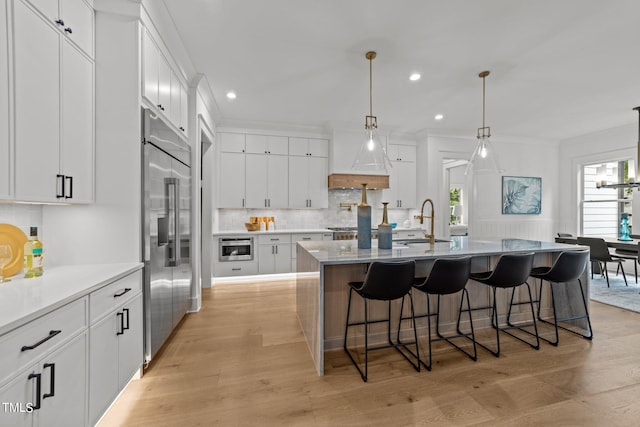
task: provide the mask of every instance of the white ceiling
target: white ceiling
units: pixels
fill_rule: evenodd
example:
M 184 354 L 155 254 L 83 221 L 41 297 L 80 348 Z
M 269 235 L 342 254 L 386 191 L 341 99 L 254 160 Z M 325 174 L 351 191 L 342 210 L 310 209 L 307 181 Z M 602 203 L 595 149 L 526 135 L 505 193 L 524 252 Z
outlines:
M 221 123 L 266 122 L 286 125 L 363 127 L 369 104 L 369 64 L 364 55 L 367 50 L 377 50 L 378 56 L 373 62 L 373 112 L 382 130 L 405 133 L 430 132 L 466 134 L 473 136 L 482 123 L 482 81 L 477 74 L 484 69 L 492 71 L 486 82 L 486 124 L 491 126 L 493 136 L 524 136 L 554 141 L 638 121 L 633 107 L 640 105 L 640 0 L 245 0 L 164 0 L 197 71 L 207 74 L 221 114 Z M 417 82 L 410 82 L 408 76 L 416 70 L 423 78 Z M 229 102 L 224 95 L 230 90 L 237 92 L 237 99 Z M 444 121 L 434 121 L 435 113 L 445 114 Z

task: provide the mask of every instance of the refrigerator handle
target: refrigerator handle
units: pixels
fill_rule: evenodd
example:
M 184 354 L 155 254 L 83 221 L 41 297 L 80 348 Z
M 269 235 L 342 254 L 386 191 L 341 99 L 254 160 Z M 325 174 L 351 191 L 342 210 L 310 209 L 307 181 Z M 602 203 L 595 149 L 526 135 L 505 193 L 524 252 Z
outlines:
M 165 186 L 166 184 L 168 195 L 172 189 L 173 200 L 168 196 L 168 217 L 173 219 L 171 225 L 173 225 L 173 230 L 169 230 L 172 232 L 173 236 L 170 235 L 168 240 L 170 245 L 169 252 L 169 258 L 167 262 L 167 266 L 177 266 L 179 263 L 180 237 L 179 208 L 179 180 L 176 178 L 165 178 Z

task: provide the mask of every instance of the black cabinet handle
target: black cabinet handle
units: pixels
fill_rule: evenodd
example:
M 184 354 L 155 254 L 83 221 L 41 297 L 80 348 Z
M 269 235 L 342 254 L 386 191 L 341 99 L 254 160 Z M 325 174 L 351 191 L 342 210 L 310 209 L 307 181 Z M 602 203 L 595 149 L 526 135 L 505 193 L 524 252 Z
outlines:
M 64 21 L 61 19 L 59 19 L 55 21 L 55 23 L 61 26 L 64 26 Z
M 182 127 L 179 127 L 180 130 L 184 132 L 185 131 L 184 127 L 180 126 Z
M 32 345 L 22 347 L 21 350 L 22 351 L 32 350 L 36 348 L 45 342 L 49 340 L 63 331 L 60 330 L 52 330 L 48 333 L 50 334 L 38 342 Z
M 50 368 L 51 369 L 50 376 L 50 388 L 49 393 L 43 394 L 42 398 L 54 397 L 55 395 L 55 363 L 45 363 L 43 366 L 44 369 Z
M 159 110 L 165 111 L 164 107 L 160 104 L 158 104 L 157 107 L 161 109 Z
M 124 334 L 124 313 L 122 312 L 117 312 L 116 316 L 120 318 L 120 330 L 119 332 L 118 330 L 116 335 L 120 335 Z
M 124 319 L 124 314 L 126 311 L 126 325 L 125 327 L 123 323 L 123 329 L 122 327 L 123 333 L 125 330 L 129 330 L 129 308 L 123 308 L 123 317 Z M 123 322 L 124 324 L 124 321 Z
M 69 190 L 68 196 L 67 194 L 65 194 L 64 198 L 68 199 L 73 197 L 73 177 L 71 176 L 65 176 L 64 180 L 69 182 L 68 190 Z
M 132 290 L 132 288 L 125 288 L 124 290 L 118 293 L 114 294 L 114 298 L 116 298 L 122 296 L 128 292 Z
M 235 271 L 241 271 L 241 268 L 233 268 L 230 270 Z
M 72 29 L 69 27 L 68 27 L 64 29 L 64 31 L 70 34 L 72 34 Z
M 57 181 L 56 190 L 56 198 L 64 198 L 65 196 L 65 176 L 57 173 L 56 177 Z
M 311 237 L 303 237 L 302 240 L 305 241 L 310 241 L 311 239 Z
M 34 379 L 35 377 L 36 381 L 36 404 L 31 407 L 35 410 L 42 408 L 41 407 L 41 374 L 31 373 L 28 377 L 29 380 Z

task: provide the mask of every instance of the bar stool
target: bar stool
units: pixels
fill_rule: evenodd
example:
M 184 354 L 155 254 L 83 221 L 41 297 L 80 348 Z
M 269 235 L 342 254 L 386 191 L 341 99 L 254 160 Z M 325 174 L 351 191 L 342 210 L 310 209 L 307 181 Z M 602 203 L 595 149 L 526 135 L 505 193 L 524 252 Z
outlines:
M 475 337 L 468 293 L 466 285 L 470 275 L 471 265 L 471 257 L 467 257 L 436 259 L 428 276 L 414 279 L 414 290 L 422 292 L 426 295 L 426 305 L 427 313 L 422 315 L 415 315 L 415 319 L 426 317 L 428 328 L 428 346 L 429 350 L 428 363 L 420 360 L 429 372 L 432 366 L 432 342 L 445 341 L 462 352 L 474 361 L 477 361 L 477 354 Z M 442 336 L 439 329 L 440 299 L 441 295 L 450 295 L 462 292 L 456 328 L 457 335 Z M 470 333 L 463 333 L 460 329 L 460 323 L 462 307 L 466 296 L 467 310 L 469 314 Z M 472 354 L 450 340 L 463 337 L 473 341 L 473 350 Z M 437 295 L 437 312 L 431 313 L 430 306 L 430 295 Z M 434 315 L 436 319 L 436 333 L 438 338 L 432 338 L 431 327 L 431 319 Z
M 534 267 L 531 272 L 531 277 L 540 279 L 540 293 L 538 298 L 539 302 L 537 313 L 537 317 L 541 322 L 555 326 L 555 342 L 541 336 L 539 337 L 552 345 L 557 346 L 559 341 L 558 328 L 563 329 L 590 340 L 593 338 L 593 334 L 584 291 L 580 277 L 589 262 L 589 250 L 577 250 L 575 251 L 566 251 L 561 253 L 551 267 Z M 577 280 L 579 285 L 585 314 L 561 319 L 557 318 L 554 289 L 558 286 Z M 551 294 L 551 299 L 553 311 L 553 323 L 541 318 L 540 313 L 540 308 L 542 301 L 542 288 L 545 281 L 549 283 Z M 558 322 L 563 322 L 587 318 L 588 332 L 586 335 L 562 326 L 558 325 Z
M 413 301 L 411 293 L 415 271 L 415 261 L 410 261 L 392 263 L 382 262 L 375 262 L 371 263 L 363 282 L 350 282 L 347 316 L 343 348 L 362 377 L 363 381 L 367 382 L 368 374 L 368 352 L 381 349 L 394 348 L 419 372 L 420 364 L 416 325 L 413 317 L 414 313 Z M 391 338 L 391 301 L 402 298 L 401 317 L 406 295 L 409 298 L 414 337 L 415 341 L 407 343 L 393 342 Z M 364 373 L 347 347 L 347 337 L 350 326 L 365 325 L 365 347 L 364 351 L 365 357 Z M 369 347 L 368 342 L 369 325 L 373 323 L 380 323 L 387 322 L 387 334 L 388 344 L 373 347 Z M 388 301 L 388 315 L 387 319 L 369 320 L 368 315 L 368 300 Z M 351 303 L 353 292 L 361 296 L 364 302 L 364 321 L 350 322 Z M 401 346 L 417 359 L 415 363 L 404 353 L 400 350 Z M 416 354 L 407 349 L 407 345 L 416 345 Z
M 493 271 L 471 273 L 470 278 L 475 281 L 485 284 L 491 287 L 493 291 L 493 302 L 490 306 L 471 308 L 470 311 L 492 309 L 491 321 L 492 326 L 496 331 L 496 340 L 497 348 L 496 352 L 485 345 L 478 342 L 477 344 L 497 357 L 500 355 L 500 340 L 499 333 L 501 331 L 537 350 L 540 348 L 539 340 L 531 290 L 527 280 L 533 265 L 534 253 L 523 253 L 519 254 L 505 254 L 500 257 Z M 533 326 L 534 330 L 533 334 L 522 326 L 517 326 L 511 323 L 510 319 L 512 306 L 521 303 L 514 303 L 515 291 L 517 287 L 522 285 L 526 285 L 529 296 L 528 304 L 531 306 L 532 324 L 523 326 Z M 511 299 L 506 321 L 508 326 L 500 327 L 498 318 L 496 292 L 497 288 L 512 289 Z M 527 341 L 510 332 L 508 332 L 513 329 L 517 329 L 531 336 L 535 337 L 535 344 Z

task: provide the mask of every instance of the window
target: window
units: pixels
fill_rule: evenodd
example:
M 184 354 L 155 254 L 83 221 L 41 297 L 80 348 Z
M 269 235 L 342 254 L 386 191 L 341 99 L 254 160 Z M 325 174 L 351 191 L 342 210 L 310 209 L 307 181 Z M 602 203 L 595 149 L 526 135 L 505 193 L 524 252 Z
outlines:
M 635 174 L 632 160 L 592 164 L 583 166 L 582 219 L 582 235 L 589 236 L 617 237 L 621 215 L 626 212 L 631 218 L 631 212 L 633 189 L 629 188 L 597 188 L 596 182 L 619 183 L 629 183 L 629 177 L 635 178 Z

